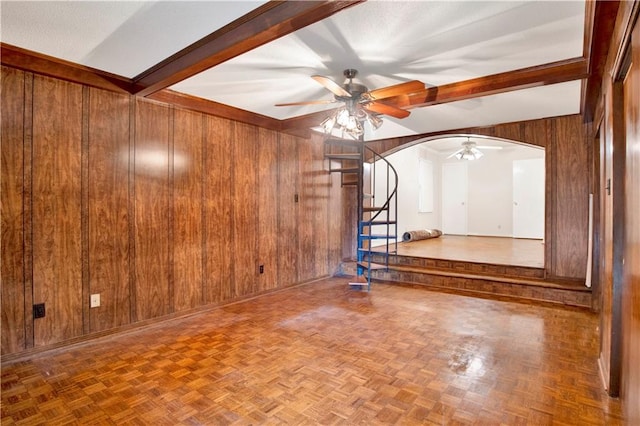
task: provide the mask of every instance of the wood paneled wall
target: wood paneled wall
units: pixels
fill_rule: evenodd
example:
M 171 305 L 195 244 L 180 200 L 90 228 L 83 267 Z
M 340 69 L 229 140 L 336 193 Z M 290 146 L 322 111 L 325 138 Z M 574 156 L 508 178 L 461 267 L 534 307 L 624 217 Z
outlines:
M 591 185 L 590 128 L 590 124 L 584 124 L 581 115 L 567 116 L 513 123 L 507 123 L 489 127 L 469 128 L 418 136 L 382 140 L 371 143 L 370 147 L 378 153 L 393 152 L 412 145 L 414 140 L 441 134 L 475 134 L 491 136 L 527 143 L 545 148 L 546 177 L 545 232 L 545 265 L 546 275 L 551 278 L 555 277 L 582 280 L 586 277 L 588 237 L 588 204 Z
M 321 138 L 304 139 L 208 115 L 175 108 L 165 104 L 93 88 L 2 67 L 2 355 L 18 354 L 32 348 L 53 346 L 109 332 L 141 322 L 165 318 L 330 275 L 340 263 L 342 224 L 333 213 L 342 204 L 340 183 L 325 171 Z M 46 317 L 34 320 L 31 305 L 45 302 Z M 100 293 L 102 306 L 90 309 L 90 294 Z
M 600 147 L 594 147 L 594 156 L 601 150 L 600 174 L 600 243 L 599 258 L 595 260 L 600 263 L 600 325 L 601 352 L 599 360 L 602 374 L 610 394 L 620 396 L 627 424 L 640 424 L 640 19 L 640 2 L 620 2 L 606 64 L 603 74 L 601 102 L 598 106 L 595 124 L 600 136 Z

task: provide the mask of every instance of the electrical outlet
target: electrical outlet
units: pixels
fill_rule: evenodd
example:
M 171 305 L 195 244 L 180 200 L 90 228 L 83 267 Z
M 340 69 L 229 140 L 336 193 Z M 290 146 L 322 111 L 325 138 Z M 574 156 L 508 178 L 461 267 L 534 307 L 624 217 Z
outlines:
M 100 294 L 91 294 L 90 301 L 90 307 L 92 308 L 99 307 L 101 302 L 100 301 Z
M 259 273 L 262 274 L 264 273 L 264 265 L 259 265 Z
M 45 309 L 45 304 L 43 303 L 39 303 L 41 304 L 37 304 L 33 305 L 33 315 L 34 319 L 36 319 L 45 317 L 46 312 Z

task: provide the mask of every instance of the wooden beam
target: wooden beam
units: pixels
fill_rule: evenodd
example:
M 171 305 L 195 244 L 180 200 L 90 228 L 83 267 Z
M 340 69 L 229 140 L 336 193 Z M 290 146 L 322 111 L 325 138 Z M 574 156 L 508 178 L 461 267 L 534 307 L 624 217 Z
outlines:
M 339 11 L 364 1 L 359 0 L 333 1 L 324 0 L 320 1 L 271 1 L 191 45 L 134 78 L 136 84 L 135 95 L 147 96 L 260 46 L 332 15 Z
M 258 126 L 277 131 L 279 131 L 281 126 L 281 121 L 273 118 L 204 99 L 166 89 L 148 96 L 148 98 L 161 102 L 191 110 Z
M 129 93 L 132 89 L 132 80 L 92 68 L 83 66 L 67 61 L 38 53 L 7 44 L 0 43 L 0 60 L 3 65 L 56 78 L 63 80 L 117 92 L 125 92 Z
M 587 12 L 585 21 L 585 47 L 584 56 L 588 63 L 589 76 L 583 88 L 581 108 L 586 123 L 594 120 L 596 108 L 599 104 L 603 73 L 614 29 L 620 3 L 616 1 L 589 0 L 587 4 Z
M 587 61 L 580 57 L 496 74 L 444 85 L 437 87 L 431 87 L 408 96 L 408 104 L 410 108 L 415 108 L 451 102 L 504 93 L 512 91 L 582 79 L 588 77 Z
M 580 57 L 487 76 L 425 89 L 411 94 L 395 98 L 388 98 L 381 102 L 387 103 L 404 108 L 416 108 L 458 101 L 546 85 L 588 78 L 588 64 L 586 59 Z M 332 109 L 293 118 L 282 121 L 282 131 L 298 127 L 312 127 L 317 125 L 330 114 Z

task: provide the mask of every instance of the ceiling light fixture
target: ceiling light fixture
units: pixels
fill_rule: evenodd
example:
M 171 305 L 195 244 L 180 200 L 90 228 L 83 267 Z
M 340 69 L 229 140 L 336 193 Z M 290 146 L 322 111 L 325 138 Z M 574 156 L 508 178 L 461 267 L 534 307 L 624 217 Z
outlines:
M 349 102 L 344 106 L 339 108 L 322 122 L 321 126 L 326 134 L 333 134 L 337 131 L 343 138 L 348 137 L 359 140 L 364 133 L 364 123 L 369 123 L 373 130 L 377 130 L 383 124 L 383 120 L 360 107 L 354 102 Z
M 476 160 L 482 157 L 483 153 L 475 147 L 475 143 L 470 141 L 468 137 L 468 140 L 461 145 L 463 145 L 463 149 L 456 153 L 455 156 L 458 160 Z

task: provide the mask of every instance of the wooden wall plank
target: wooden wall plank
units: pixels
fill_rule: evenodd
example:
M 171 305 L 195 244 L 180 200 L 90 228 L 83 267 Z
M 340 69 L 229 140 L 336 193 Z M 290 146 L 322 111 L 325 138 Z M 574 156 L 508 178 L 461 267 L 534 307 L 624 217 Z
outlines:
M 173 190 L 173 219 L 174 239 L 172 248 L 173 252 L 173 273 L 174 311 L 180 311 L 196 307 L 202 304 L 202 236 L 203 226 L 202 221 L 203 129 L 203 114 L 177 109 L 174 112 L 174 129 L 173 162 L 174 166 L 172 186 Z
M 168 233 L 170 224 L 168 212 L 170 208 L 169 189 L 169 107 L 138 99 L 136 103 L 135 144 L 135 166 L 134 170 L 135 182 L 135 288 L 137 320 L 141 320 L 163 316 L 171 312 L 169 296 L 169 254 L 170 244 Z
M 317 205 L 316 204 L 317 189 L 315 185 L 313 147 L 310 141 L 301 139 L 297 141 L 298 153 L 299 204 L 298 211 L 299 216 L 298 221 L 298 257 L 299 261 L 298 272 L 298 280 L 302 282 L 309 280 L 315 276 L 316 249 L 315 232 L 315 222 Z
M 81 264 L 81 146 L 82 124 L 82 86 L 44 77 L 35 76 L 33 91 L 33 213 L 33 269 L 34 303 L 46 303 L 46 317 L 34 322 L 35 345 L 39 346 L 66 340 L 81 335 L 83 331 Z
M 621 393 L 625 415 L 629 424 L 640 424 L 640 418 L 640 20 L 635 23 L 631 38 L 631 67 L 624 84 L 625 137 L 626 141 L 625 170 L 626 191 L 625 198 L 625 214 L 624 273 L 622 296 L 622 373 Z
M 263 266 L 263 273 L 258 275 L 259 291 L 271 290 L 279 287 L 278 269 L 277 265 L 278 259 L 278 198 L 279 189 L 278 184 L 278 133 L 259 127 L 258 131 L 257 162 L 258 167 L 257 176 L 258 226 L 257 230 L 258 240 L 258 264 Z
M 235 297 L 253 294 L 258 291 L 257 272 L 258 265 L 257 252 L 257 223 L 258 209 L 256 189 L 257 184 L 256 175 L 257 164 L 256 151 L 257 128 L 236 121 L 232 141 L 233 187 L 232 203 L 233 201 L 232 222 L 233 232 L 231 242 L 233 250 Z
M 217 303 L 229 300 L 233 297 L 233 267 L 230 246 L 232 242 L 231 223 L 232 202 L 231 193 L 232 176 L 231 163 L 231 137 L 232 125 L 230 121 L 212 116 L 205 116 L 204 143 L 203 151 L 204 159 L 203 220 L 204 230 L 203 234 L 204 276 L 204 299 L 206 304 Z
M 90 89 L 88 118 L 89 122 L 88 188 L 89 246 L 89 282 L 90 294 L 97 293 L 101 295 L 101 306 L 90 310 L 90 332 L 96 332 L 124 325 L 130 323 L 129 266 L 129 219 L 128 215 L 129 141 L 129 97 L 97 89 Z
M 314 273 L 313 278 L 328 275 L 329 273 L 328 261 L 329 257 L 329 244 L 327 231 L 329 224 L 327 214 L 327 209 L 329 201 L 329 195 L 330 177 L 328 172 L 324 168 L 324 151 L 323 140 L 321 136 L 316 135 L 307 142 L 311 144 L 312 149 L 313 169 L 312 171 L 314 192 L 313 207 L 313 225 L 315 246 Z
M 279 189 L 278 196 L 278 217 L 279 225 L 278 248 L 278 272 L 281 286 L 288 286 L 299 282 L 298 269 L 299 265 L 298 250 L 298 211 L 300 203 L 295 201 L 296 195 L 299 201 L 298 184 L 298 138 L 289 135 L 281 134 L 279 144 L 280 144 L 278 162 L 279 166 L 278 185 Z
M 2 287 L 1 292 L 1 354 L 6 354 L 26 349 L 25 302 L 24 276 L 23 221 L 24 151 L 23 141 L 24 136 L 25 73 L 14 69 L 2 67 L 0 74 L 0 80 L 2 93 L 1 106 L 3 114 L 0 126 L 2 144 L 0 169 L 2 172 L 0 178 L 0 218 L 2 249 L 0 255 L 1 263 L 0 267 Z M 9 92 L 14 96 L 3 96 Z
M 554 157 L 552 166 L 555 171 L 555 178 L 553 182 L 555 186 L 555 199 L 551 201 L 555 208 L 555 227 L 553 231 L 554 259 L 552 274 L 561 277 L 585 278 L 587 253 L 588 229 L 589 166 L 588 147 L 585 129 L 579 116 L 569 116 L 554 119 L 552 125 L 555 129 L 553 133 L 553 141 Z

